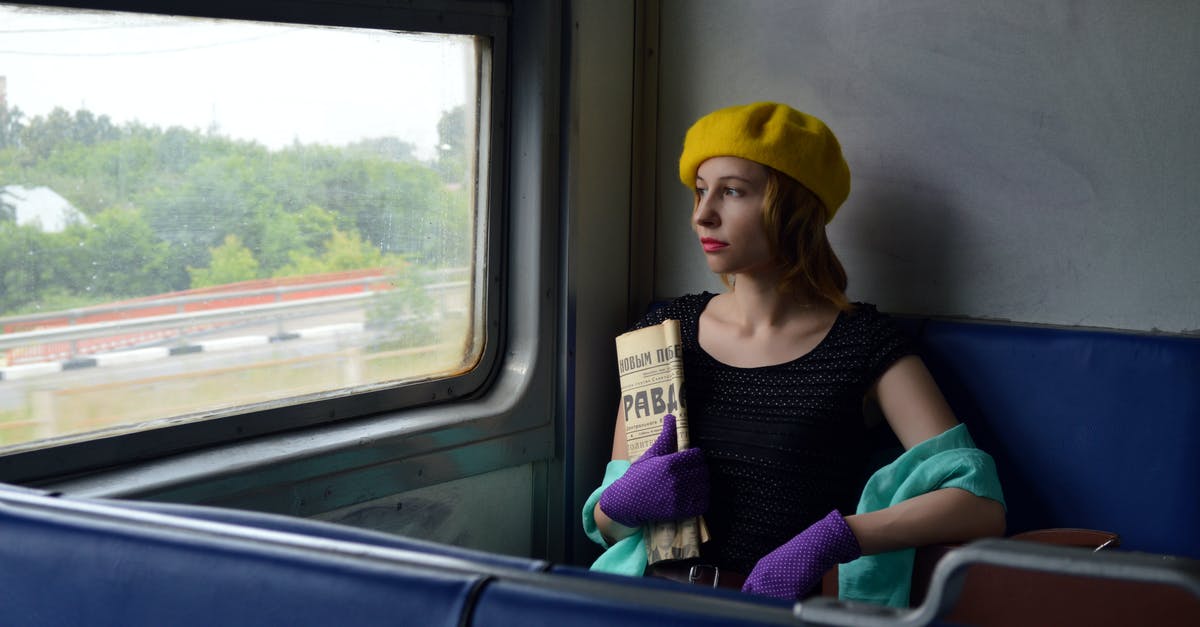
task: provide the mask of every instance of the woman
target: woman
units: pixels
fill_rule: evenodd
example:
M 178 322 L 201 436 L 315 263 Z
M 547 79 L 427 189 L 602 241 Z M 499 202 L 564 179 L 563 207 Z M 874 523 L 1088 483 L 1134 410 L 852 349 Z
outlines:
M 907 339 L 874 306 L 847 302 L 845 273 L 826 237 L 825 228 L 849 193 L 849 171 L 836 138 L 822 121 L 778 103 L 755 103 L 715 111 L 697 121 L 687 133 L 679 166 L 681 181 L 695 192 L 692 226 L 711 270 L 721 276 L 726 293 L 685 295 L 643 318 L 638 328 L 671 318 L 681 320 L 692 449 L 675 452 L 672 423 L 649 454 L 627 466 L 623 414 L 617 417 L 612 459 L 605 481 L 584 511 L 585 527 L 605 546 L 635 535 L 644 523 L 704 515 L 713 539 L 702 546 L 702 563 L 719 568 L 721 584 L 739 583 L 745 592 L 795 599 L 810 592 L 832 565 L 926 544 L 955 542 L 1004 533 L 1004 509 L 990 458 L 973 447 Z M 898 475 L 876 476 L 863 492 L 868 467 L 870 416 L 881 414 L 906 450 Z M 895 490 L 914 466 L 949 450 L 957 452 L 950 461 L 956 480 Z M 907 605 L 907 577 L 901 594 L 864 595 L 869 600 Z M 671 566 L 654 565 L 645 573 L 674 577 Z

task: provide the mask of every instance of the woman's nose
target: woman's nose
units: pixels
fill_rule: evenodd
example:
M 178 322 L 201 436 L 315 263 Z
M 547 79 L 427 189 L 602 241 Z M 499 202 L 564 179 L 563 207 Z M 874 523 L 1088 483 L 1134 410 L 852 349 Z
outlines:
M 717 224 L 718 216 L 712 205 L 711 196 L 706 195 L 701 197 L 694 210 L 693 215 L 693 220 L 696 225 L 710 227 Z

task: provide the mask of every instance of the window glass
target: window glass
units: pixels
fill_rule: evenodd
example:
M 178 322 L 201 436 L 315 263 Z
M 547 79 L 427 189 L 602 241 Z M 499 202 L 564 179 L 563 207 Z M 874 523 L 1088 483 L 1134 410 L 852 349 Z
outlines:
M 481 70 L 487 41 L 477 37 L 21 7 L 0 4 L 0 452 L 373 390 L 464 373 L 477 361 L 482 343 L 476 282 L 483 227 L 476 181 Z

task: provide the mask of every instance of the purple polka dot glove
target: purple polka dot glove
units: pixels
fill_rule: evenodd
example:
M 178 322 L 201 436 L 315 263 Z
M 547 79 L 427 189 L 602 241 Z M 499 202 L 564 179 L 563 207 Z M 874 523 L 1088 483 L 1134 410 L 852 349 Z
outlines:
M 649 522 L 677 520 L 698 516 L 707 510 L 709 502 L 708 470 L 701 450 L 693 448 L 677 452 L 675 417 L 669 414 L 664 417 L 663 430 L 650 448 L 629 467 L 625 474 L 610 485 L 601 495 L 598 507 L 611 519 L 628 527 L 639 527 Z
M 839 512 L 835 510 L 759 560 L 747 578 L 741 591 L 749 593 L 787 599 L 795 599 L 809 592 L 835 564 L 847 562 L 857 558 L 862 554 L 856 537 Z

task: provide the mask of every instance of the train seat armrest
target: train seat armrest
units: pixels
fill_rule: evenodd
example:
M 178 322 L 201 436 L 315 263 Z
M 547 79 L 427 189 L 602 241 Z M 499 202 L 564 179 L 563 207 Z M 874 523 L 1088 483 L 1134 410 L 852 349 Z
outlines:
M 843 602 L 827 597 L 816 597 L 796 604 L 794 614 L 807 624 L 871 626 L 892 625 L 923 625 L 942 622 L 973 625 L 1054 624 L 1120 625 L 1137 624 L 1174 625 L 1200 625 L 1200 560 L 1161 554 L 1108 550 L 1007 539 L 983 539 L 948 551 L 935 568 L 925 600 L 918 606 L 907 610 Z M 986 598 L 987 604 L 965 612 L 963 605 L 969 578 L 982 568 L 1003 574 L 1004 580 L 993 584 Z

